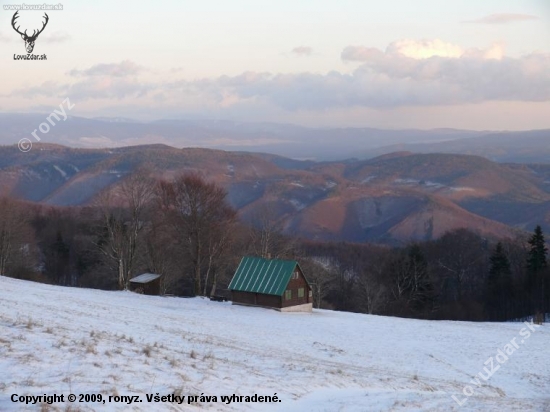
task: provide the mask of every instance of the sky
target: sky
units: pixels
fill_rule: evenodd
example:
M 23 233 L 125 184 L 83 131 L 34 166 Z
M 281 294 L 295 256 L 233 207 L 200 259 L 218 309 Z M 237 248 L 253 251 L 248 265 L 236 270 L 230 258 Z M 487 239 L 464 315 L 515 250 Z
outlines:
M 314 127 L 451 128 L 486 130 L 517 130 L 550 128 L 550 0 L 464 0 L 460 1 L 420 0 L 292 0 L 176 0 L 118 2 L 99 0 L 94 2 L 45 0 L 47 4 L 63 4 L 63 10 L 48 10 L 49 23 L 36 40 L 33 54 L 47 56 L 47 60 L 16 60 L 17 55 L 26 55 L 25 43 L 10 25 L 14 12 L 4 6 L 18 5 L 17 0 L 0 0 L 0 112 L 29 112 L 50 113 L 68 97 L 75 107 L 70 114 L 87 117 L 124 117 L 140 120 L 168 118 L 196 118 L 291 123 Z M 42 26 L 44 11 L 21 10 L 16 25 L 31 32 Z M 26 5 L 42 3 L 26 0 Z

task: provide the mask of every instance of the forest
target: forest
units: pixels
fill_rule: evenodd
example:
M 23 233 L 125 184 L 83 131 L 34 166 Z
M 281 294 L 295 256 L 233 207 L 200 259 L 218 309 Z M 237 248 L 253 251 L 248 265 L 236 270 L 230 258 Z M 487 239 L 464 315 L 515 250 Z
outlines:
M 315 307 L 345 311 L 414 318 L 483 321 L 503 321 L 533 317 L 540 321 L 550 310 L 550 269 L 547 261 L 548 251 L 541 226 L 514 238 L 496 239 L 484 237 L 465 229 L 452 230 L 436 240 L 414 242 L 396 247 L 364 243 L 320 242 L 286 235 L 268 205 L 257 208 L 251 225 L 244 225 L 228 201 L 225 190 L 198 174 L 179 174 L 171 180 L 156 181 L 148 170 L 144 169 L 131 175 L 116 187 L 102 192 L 91 206 L 63 208 L 23 202 L 9 198 L 0 198 L 0 275 L 70 287 L 83 287 L 110 290 L 126 290 L 131 277 L 147 272 L 163 274 L 163 294 L 175 296 L 208 296 L 227 293 L 227 286 L 241 258 L 247 255 L 298 260 L 313 289 Z

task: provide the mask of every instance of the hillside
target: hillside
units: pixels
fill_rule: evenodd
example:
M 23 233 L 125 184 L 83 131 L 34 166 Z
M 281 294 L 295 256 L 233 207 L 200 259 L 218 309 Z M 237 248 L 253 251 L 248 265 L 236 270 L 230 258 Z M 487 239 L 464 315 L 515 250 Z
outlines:
M 317 310 L 310 314 L 284 314 L 266 309 L 242 307 L 200 299 L 149 297 L 128 292 L 111 292 L 50 286 L 0 277 L 0 323 L 2 327 L 0 351 L 0 411 L 36 410 L 10 402 L 9 394 L 39 395 L 43 394 L 98 393 L 109 395 L 139 395 L 144 402 L 133 406 L 136 411 L 169 410 L 165 404 L 146 403 L 145 394 L 216 395 L 279 395 L 279 404 L 226 404 L 210 402 L 194 405 L 173 406 L 170 410 L 257 411 L 388 411 L 455 411 L 462 410 L 451 397 L 463 398 L 462 390 L 484 368 L 484 362 L 515 337 L 519 340 L 523 323 L 499 324 L 411 320 Z M 466 401 L 467 410 L 492 411 L 543 411 L 550 407 L 547 389 L 550 384 L 550 362 L 545 351 L 550 334 L 546 325 L 530 336 L 499 370 Z M 99 408 L 90 403 L 77 405 L 85 410 L 128 410 L 128 405 L 111 403 Z M 64 410 L 65 405 L 57 405 L 56 410 Z
M 396 243 L 434 238 L 451 229 L 465 227 L 491 237 L 514 237 L 518 229 L 531 230 L 536 223 L 550 229 L 548 209 L 550 202 L 549 165 L 509 165 L 495 163 L 481 157 L 464 155 L 396 153 L 365 161 L 323 162 L 300 161 L 273 155 L 196 148 L 176 149 L 162 144 L 111 149 L 72 149 L 57 145 L 39 144 L 30 153 L 22 153 L 14 147 L 0 147 L 0 193 L 30 201 L 59 206 L 79 206 L 93 203 L 99 192 L 117 185 L 120 181 L 140 167 L 147 167 L 159 178 L 169 178 L 180 172 L 199 172 L 227 189 L 230 203 L 239 210 L 243 220 L 252 221 L 257 211 L 268 207 L 288 233 L 315 239 Z

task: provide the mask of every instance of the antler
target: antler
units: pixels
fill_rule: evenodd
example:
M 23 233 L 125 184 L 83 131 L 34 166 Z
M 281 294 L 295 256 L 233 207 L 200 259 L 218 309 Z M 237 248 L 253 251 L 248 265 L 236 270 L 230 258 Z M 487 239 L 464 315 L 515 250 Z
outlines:
M 49 18 L 46 12 L 45 14 L 45 21 L 41 30 L 39 30 L 35 35 L 33 31 L 33 36 L 31 37 L 37 37 L 45 28 L 49 21 Z
M 12 26 L 17 33 L 23 36 L 26 36 L 26 30 L 25 33 L 20 32 L 19 29 L 20 26 L 19 26 L 16 28 L 15 26 L 16 20 L 19 16 L 18 15 L 18 11 L 15 11 L 17 12 L 13 15 L 12 22 Z

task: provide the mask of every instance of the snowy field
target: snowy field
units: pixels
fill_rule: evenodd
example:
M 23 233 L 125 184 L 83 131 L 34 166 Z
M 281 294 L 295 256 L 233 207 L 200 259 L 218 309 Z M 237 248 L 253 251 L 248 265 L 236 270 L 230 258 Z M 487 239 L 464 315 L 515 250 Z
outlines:
M 240 410 L 279 411 L 550 411 L 550 330 L 545 324 L 526 338 L 527 325 L 520 323 L 503 324 L 421 321 L 316 310 L 311 314 L 285 314 L 271 310 L 236 306 L 199 299 L 148 297 L 126 292 L 110 292 L 49 286 L 0 277 L 0 411 L 25 410 L 61 411 L 70 410 L 164 411 L 191 410 L 231 411 Z M 104 400 L 111 396 L 139 396 L 142 403 L 82 403 L 26 406 L 9 400 L 13 396 L 55 394 L 102 394 Z M 146 395 L 217 396 L 216 400 L 180 404 L 147 402 Z M 480 378 L 485 363 L 513 340 L 517 347 L 501 365 L 494 359 L 494 374 L 486 381 Z M 220 395 L 278 396 L 280 403 L 221 403 Z M 464 405 L 459 406 L 452 395 Z

